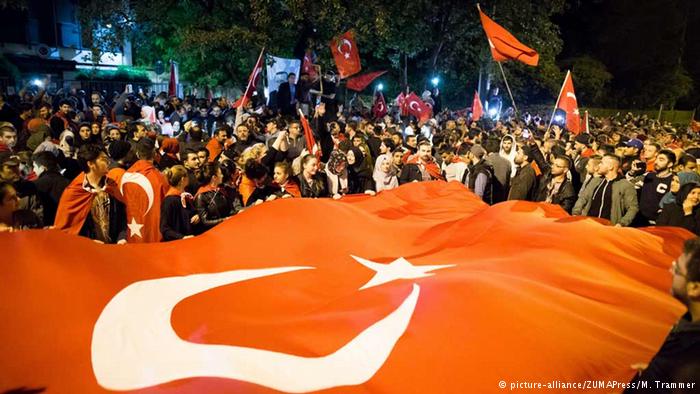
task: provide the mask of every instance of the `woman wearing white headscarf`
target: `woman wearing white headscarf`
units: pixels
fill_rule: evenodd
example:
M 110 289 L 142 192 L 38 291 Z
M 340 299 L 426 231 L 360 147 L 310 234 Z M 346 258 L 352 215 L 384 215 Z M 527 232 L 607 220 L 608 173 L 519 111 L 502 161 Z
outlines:
M 383 154 L 377 158 L 374 169 L 373 176 L 376 186 L 376 191 L 379 192 L 383 190 L 389 190 L 398 187 L 398 179 L 396 173 L 398 172 L 392 163 L 392 156 L 389 154 Z

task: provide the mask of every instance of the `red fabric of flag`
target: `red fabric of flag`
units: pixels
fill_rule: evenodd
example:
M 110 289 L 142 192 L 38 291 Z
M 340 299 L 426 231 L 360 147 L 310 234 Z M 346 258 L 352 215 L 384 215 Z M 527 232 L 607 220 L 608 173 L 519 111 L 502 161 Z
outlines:
M 576 97 L 572 80 L 571 73 L 567 71 L 559 99 L 556 105 L 556 107 L 566 112 L 566 128 L 575 134 L 579 134 L 581 130 L 581 121 Z
M 170 66 L 170 75 L 168 87 L 168 95 L 171 96 L 177 96 L 177 86 L 179 82 L 179 78 L 176 65 L 171 59 Z
M 255 90 L 264 66 L 263 57 L 264 51 L 264 47 L 260 53 L 256 63 L 251 73 L 245 90 L 243 94 L 239 99 L 235 101 L 232 107 L 237 108 L 238 106 L 242 106 L 245 108 L 246 103 L 252 97 Z
M 405 101 L 405 105 L 409 114 L 410 114 L 422 121 L 426 121 L 430 118 L 432 113 L 432 109 L 418 97 L 415 93 L 411 93 L 406 97 Z
M 302 65 L 302 71 L 308 74 L 311 79 L 313 79 L 316 77 L 317 73 L 316 67 L 314 65 L 313 52 L 308 48 L 305 52 Z
M 358 49 L 354 38 L 354 34 L 352 31 L 348 31 L 332 40 L 329 45 L 337 67 L 340 78 L 346 78 L 357 73 L 361 70 L 361 66 Z
M 388 112 L 388 111 L 384 97 L 380 91 L 375 94 L 375 99 L 372 108 L 372 113 L 374 118 L 376 119 L 384 117 Z
M 363 90 L 377 78 L 382 75 L 386 73 L 386 71 L 377 71 L 368 73 L 348 79 L 346 87 L 351 90 L 357 91 L 359 92 Z
M 537 66 L 539 57 L 537 52 L 523 44 L 504 28 L 495 22 L 479 9 L 480 16 L 483 28 L 487 36 L 493 59 L 498 62 L 509 60 L 516 60 L 531 66 Z
M 472 121 L 478 121 L 483 115 L 483 107 L 479 96 L 477 91 L 475 91 L 475 92 L 472 105 Z
M 513 200 L 489 207 L 458 182 L 410 183 L 374 196 L 349 196 L 342 199 L 281 199 L 247 209 L 201 236 L 175 242 L 140 245 L 103 245 L 53 229 L 0 233 L 0 249 L 9 251 L 0 267 L 0 277 L 9 278 L 0 287 L 0 347 L 0 392 L 17 388 L 45 388 L 48 393 L 275 393 L 279 392 L 368 393 L 504 393 L 498 383 L 541 382 L 629 381 L 635 372 L 630 365 L 649 362 L 685 308 L 668 293 L 672 276 L 668 269 L 691 234 L 679 228 L 614 228 L 585 217 L 570 217 L 556 205 Z M 270 224 L 284 225 L 292 229 L 271 243 Z M 609 393 L 603 388 L 590 392 Z
M 322 153 L 320 148 L 317 144 L 312 130 L 307 119 L 301 110 L 299 110 L 300 120 L 302 126 L 304 131 L 304 135 L 306 146 L 307 151 L 316 156 L 320 160 Z

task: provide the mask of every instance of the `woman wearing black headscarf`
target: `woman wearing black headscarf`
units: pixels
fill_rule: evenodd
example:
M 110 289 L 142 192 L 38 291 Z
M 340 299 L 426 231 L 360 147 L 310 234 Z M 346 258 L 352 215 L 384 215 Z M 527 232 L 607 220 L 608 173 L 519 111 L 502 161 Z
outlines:
M 364 193 L 372 195 L 376 194 L 375 191 L 375 187 L 370 164 L 365 156 L 358 147 L 351 147 L 346 154 L 347 159 L 348 177 L 348 194 L 359 194 Z
M 674 226 L 684 228 L 696 234 L 700 234 L 700 211 L 699 207 L 700 201 L 700 184 L 694 182 L 690 182 L 683 185 L 676 194 L 676 202 L 665 205 L 656 222 L 656 226 Z

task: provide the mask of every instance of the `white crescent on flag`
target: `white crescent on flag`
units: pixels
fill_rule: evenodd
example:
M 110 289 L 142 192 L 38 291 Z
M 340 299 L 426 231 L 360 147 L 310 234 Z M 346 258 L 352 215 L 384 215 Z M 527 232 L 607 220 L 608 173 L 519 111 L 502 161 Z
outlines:
M 348 40 L 344 38 L 340 40 L 338 44 L 337 49 L 339 53 L 343 54 L 346 59 L 349 59 L 352 49 L 352 43 Z M 343 51 L 342 48 L 346 45 L 348 49 L 347 52 Z
M 416 101 L 411 101 L 409 104 L 409 108 L 413 110 L 418 112 L 422 112 L 422 109 Z M 415 107 L 414 105 L 415 103 Z
M 146 194 L 148 201 L 148 207 L 144 215 L 148 214 L 153 205 L 154 199 L 154 191 L 152 186 L 149 180 L 143 174 L 135 172 L 125 172 L 121 178 L 120 187 L 120 193 L 124 194 L 124 185 L 128 183 L 132 183 L 136 184 L 142 188 Z
M 368 327 L 332 354 L 319 357 L 306 357 L 249 347 L 192 343 L 180 338 L 171 325 L 171 315 L 176 305 L 184 299 L 217 287 L 278 274 L 314 268 L 297 266 L 275 268 L 234 270 L 225 272 L 161 278 L 136 282 L 123 289 L 108 302 L 94 326 L 91 349 L 93 371 L 99 385 L 108 390 L 138 390 L 185 378 L 210 377 L 233 379 L 257 384 L 281 391 L 298 393 L 314 391 L 349 385 L 359 385 L 369 380 L 384 364 L 399 339 L 404 333 L 414 312 L 420 292 L 420 286 L 414 283 L 411 291 L 396 309 L 380 320 Z M 391 264 L 377 264 L 362 260 L 357 260 L 378 272 L 364 288 L 402 278 L 408 279 L 429 276 L 426 272 L 447 266 L 415 267 L 400 259 Z
M 575 94 L 571 92 L 567 92 L 566 95 L 567 97 L 572 98 L 575 102 L 577 99 Z

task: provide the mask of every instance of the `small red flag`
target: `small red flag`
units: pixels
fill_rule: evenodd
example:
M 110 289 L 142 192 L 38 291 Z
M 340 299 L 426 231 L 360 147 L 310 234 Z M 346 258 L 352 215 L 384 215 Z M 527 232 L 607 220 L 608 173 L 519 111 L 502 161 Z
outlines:
M 306 144 L 306 148 L 310 153 L 315 155 L 319 160 L 322 154 L 320 147 L 316 143 L 315 137 L 307 119 L 304 115 L 300 108 L 299 110 L 300 120 L 304 131 L 304 135 Z
M 375 100 L 372 108 L 372 112 L 375 119 L 382 118 L 388 113 L 386 103 L 382 93 L 378 91 L 375 96 Z
M 347 88 L 359 92 L 363 90 L 377 78 L 382 75 L 386 73 L 386 71 L 375 71 L 377 72 L 372 72 L 348 79 L 347 84 Z
M 353 31 L 349 31 L 333 39 L 329 44 L 341 79 L 346 78 L 360 71 L 361 67 L 358 48 L 355 42 Z
M 566 112 L 566 128 L 571 132 L 578 134 L 580 133 L 580 118 L 578 106 L 570 71 L 567 72 L 559 98 L 557 102 L 556 107 Z
M 406 104 L 406 96 L 404 92 L 402 92 L 396 97 L 396 102 L 401 112 L 401 116 L 407 116 L 408 114 L 408 110 Z
M 475 91 L 472 107 L 472 121 L 478 121 L 483 115 L 483 107 L 478 94 L 478 91 Z
M 496 23 L 478 8 L 483 28 L 487 36 L 493 59 L 498 62 L 509 60 L 517 60 L 531 66 L 537 66 L 539 58 L 538 52 L 524 45 L 509 32 L 504 28 Z
M 168 88 L 168 95 L 171 96 L 177 96 L 177 86 L 179 82 L 179 79 L 177 67 L 174 61 L 171 60 L 170 65 L 170 76 Z
M 144 160 L 138 160 L 122 175 L 119 184 L 119 189 L 124 199 L 126 207 L 127 231 L 127 242 L 132 243 L 140 243 L 157 242 L 161 241 L 160 224 L 160 211 L 161 203 L 169 187 L 168 182 L 159 170 L 154 167 L 152 163 Z
M 254 68 L 251 73 L 245 90 L 243 96 L 236 101 L 233 105 L 234 109 L 241 105 L 245 107 L 246 103 L 252 96 L 255 89 L 264 65 L 263 60 L 264 47 L 261 51 L 257 61 Z
M 430 106 L 423 102 L 415 93 L 412 93 L 407 96 L 405 100 L 405 104 L 407 108 L 408 113 L 414 116 L 420 120 L 424 121 L 428 120 L 431 116 L 432 112 Z
M 312 80 L 317 74 L 316 68 L 314 64 L 313 54 L 311 50 L 307 49 L 304 55 L 302 67 L 302 72 L 307 73 Z

